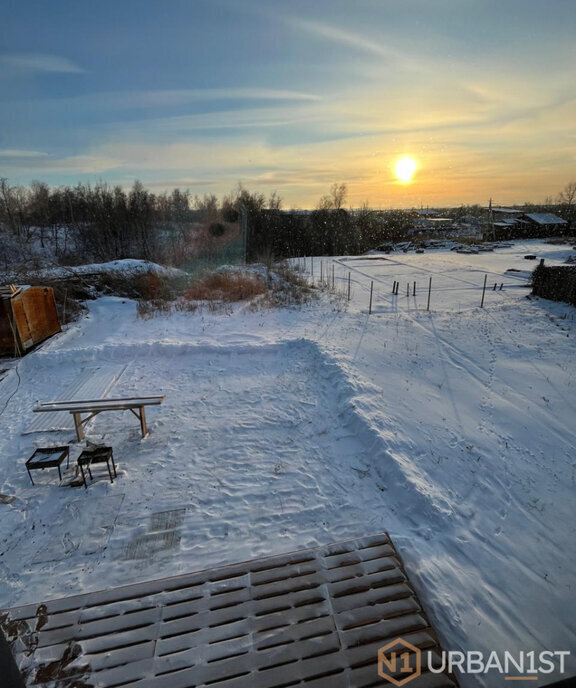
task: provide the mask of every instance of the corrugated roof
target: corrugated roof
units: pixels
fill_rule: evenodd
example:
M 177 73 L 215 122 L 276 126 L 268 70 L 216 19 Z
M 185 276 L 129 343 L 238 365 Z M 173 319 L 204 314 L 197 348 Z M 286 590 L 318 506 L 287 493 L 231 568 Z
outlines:
M 493 206 L 492 208 L 488 207 L 485 208 L 485 210 L 490 210 L 494 213 L 498 213 L 513 214 L 519 215 L 522 214 L 522 211 L 514 208 L 501 207 Z
M 543 225 L 550 225 L 567 224 L 567 221 L 563 219 L 552 213 L 529 213 L 524 216 L 538 224 Z

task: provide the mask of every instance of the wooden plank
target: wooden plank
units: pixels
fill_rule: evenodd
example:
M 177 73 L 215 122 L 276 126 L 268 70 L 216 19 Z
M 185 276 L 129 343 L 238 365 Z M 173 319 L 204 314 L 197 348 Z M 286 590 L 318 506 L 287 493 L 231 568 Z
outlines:
M 29 327 L 33 346 L 61 331 L 61 328 L 56 307 L 54 296 L 54 290 L 50 287 L 39 287 L 30 287 L 24 290 L 21 295 L 23 307 Z
M 23 302 L 23 293 L 21 293 L 10 301 L 12 308 L 12 323 L 17 335 L 21 352 L 23 353 L 33 346 L 34 343 Z
M 60 412 L 64 411 L 71 412 L 98 412 L 108 410 L 127 410 L 139 408 L 144 406 L 161 405 L 165 397 L 165 395 L 159 396 L 135 398 L 127 400 L 107 398 L 92 401 L 76 400 L 57 402 L 38 402 L 33 411 L 37 413 L 48 412 Z
M 121 397 L 107 398 L 103 399 L 102 397 L 95 399 L 77 399 L 71 398 L 71 399 L 42 402 L 38 402 L 38 406 L 44 407 L 49 405 L 58 406 L 69 404 L 73 402 L 76 404 L 91 404 L 109 401 L 122 402 L 130 402 L 134 401 L 137 402 L 149 399 L 155 400 L 164 399 L 166 395 L 150 395 L 152 396 L 140 397 Z
M 110 391 L 120 378 L 126 369 L 126 364 L 108 364 L 97 366 L 93 366 L 83 369 L 70 386 L 65 389 L 54 403 L 75 401 L 80 398 L 88 396 L 102 398 Z M 71 415 L 66 411 L 59 413 L 55 412 L 51 414 L 38 414 L 23 434 L 73 429 L 74 425 Z
M 21 343 L 19 338 L 15 331 L 14 320 L 12 312 L 12 303 L 10 299 L 0 299 L 0 354 L 15 356 L 21 348 Z

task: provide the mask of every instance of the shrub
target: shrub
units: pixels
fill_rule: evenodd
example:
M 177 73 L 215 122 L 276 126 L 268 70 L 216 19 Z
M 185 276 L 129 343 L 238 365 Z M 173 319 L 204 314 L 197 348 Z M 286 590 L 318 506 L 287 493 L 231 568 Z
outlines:
M 223 236 L 226 230 L 225 225 L 219 222 L 213 222 L 209 227 L 209 231 L 212 236 L 217 237 Z
M 547 267 L 541 264 L 532 272 L 532 280 L 533 294 L 547 299 L 558 301 L 563 301 L 576 306 L 576 267 L 568 266 Z
M 263 293 L 268 289 L 262 277 L 253 273 L 229 272 L 215 272 L 195 282 L 186 289 L 182 295 L 184 299 L 191 301 L 216 301 L 232 302 L 246 300 Z

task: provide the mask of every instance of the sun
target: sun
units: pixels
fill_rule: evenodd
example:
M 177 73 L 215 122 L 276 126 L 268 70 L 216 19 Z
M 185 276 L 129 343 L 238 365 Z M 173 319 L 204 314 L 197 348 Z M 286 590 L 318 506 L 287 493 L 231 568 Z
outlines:
M 397 160 L 394 170 L 397 178 L 401 183 L 409 183 L 411 180 L 417 168 L 417 163 L 413 158 L 406 156 Z

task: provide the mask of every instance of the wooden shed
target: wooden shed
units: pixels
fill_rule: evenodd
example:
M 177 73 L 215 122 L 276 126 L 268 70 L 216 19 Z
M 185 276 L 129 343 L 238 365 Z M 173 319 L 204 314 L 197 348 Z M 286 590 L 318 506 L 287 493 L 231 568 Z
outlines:
M 30 286 L 18 287 L 9 285 L 0 287 L 0 355 L 22 355 L 38 344 L 61 330 L 55 302 L 53 289 L 49 287 L 34 287 Z

